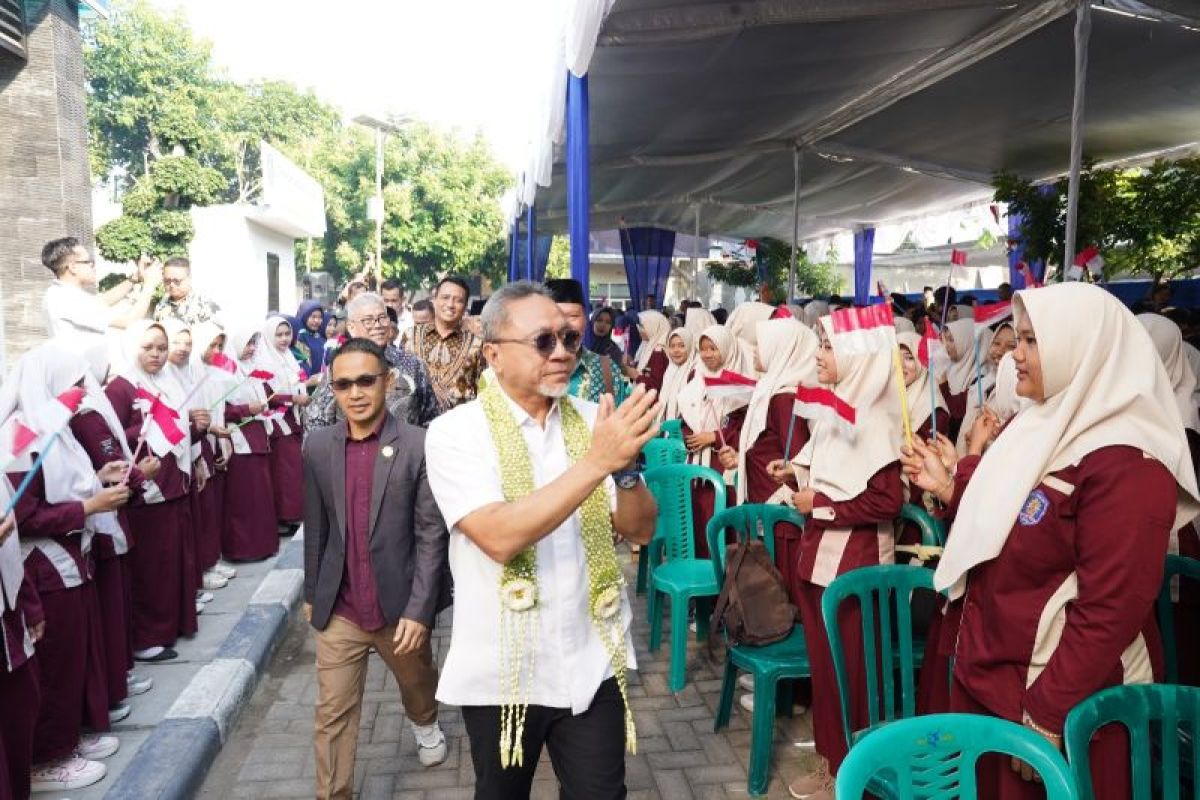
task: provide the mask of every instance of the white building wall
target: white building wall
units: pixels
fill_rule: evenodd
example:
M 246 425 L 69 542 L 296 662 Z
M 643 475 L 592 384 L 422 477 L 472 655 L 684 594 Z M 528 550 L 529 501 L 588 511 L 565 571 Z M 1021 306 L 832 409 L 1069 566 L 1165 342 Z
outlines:
M 200 293 L 216 302 L 222 309 L 222 319 L 226 324 L 261 319 L 271 308 L 269 303 L 268 254 L 277 255 L 278 309 L 291 315 L 297 307 L 297 289 L 295 275 L 294 238 L 252 221 L 253 206 L 224 205 L 191 209 L 196 234 L 189 248 L 189 256 L 192 262 L 193 286 Z

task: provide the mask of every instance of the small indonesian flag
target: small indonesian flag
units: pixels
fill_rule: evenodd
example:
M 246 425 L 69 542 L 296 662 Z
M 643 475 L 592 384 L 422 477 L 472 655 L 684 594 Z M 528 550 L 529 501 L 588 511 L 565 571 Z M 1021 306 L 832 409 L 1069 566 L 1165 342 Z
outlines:
M 887 298 L 887 293 L 885 285 L 881 281 L 877 281 L 877 293 L 878 297 L 883 298 Z
M 24 421 L 16 416 L 10 418 L 0 430 L 0 471 L 20 472 L 29 470 L 32 466 L 29 456 L 32 452 L 39 451 L 44 445 L 38 442 L 46 442 L 65 427 L 77 411 L 86 395 L 86 389 L 73 385 L 50 402 L 24 413 Z
M 789 308 L 785 305 L 779 305 L 769 318 L 773 320 L 778 319 L 787 319 L 794 318 Z
M 996 303 L 976 306 L 974 314 L 974 319 L 977 327 L 982 326 L 990 326 L 1006 319 L 1011 318 L 1012 314 L 1011 302 L 998 302 Z
M 834 339 L 839 349 L 848 354 L 864 354 L 892 349 L 896 343 L 893 311 L 890 305 L 885 303 L 862 308 L 851 308 L 834 311 L 830 316 Z
M 929 367 L 932 347 L 941 346 L 940 335 L 935 324 L 928 317 L 925 321 L 925 331 L 920 342 L 918 349 L 917 357 L 921 364 L 927 368 Z
M 264 370 L 253 370 L 248 377 L 264 381 L 270 381 L 274 379 L 274 373 Z
M 217 352 L 212 355 L 211 366 L 230 374 L 236 374 L 238 369 L 236 362 L 221 352 Z
M 953 248 L 951 254 L 951 264 L 958 266 L 966 266 L 968 254 L 964 251 Z
M 300 369 L 298 373 L 298 379 L 300 382 L 304 382 L 308 380 L 309 376 L 306 370 Z
M 1026 288 L 1040 288 L 1043 284 L 1037 280 L 1029 264 L 1024 261 L 1018 262 L 1018 270 L 1022 275 L 1024 279 Z
M 1072 266 L 1067 272 L 1067 280 L 1078 281 L 1083 277 L 1084 270 L 1092 274 L 1102 273 L 1105 262 L 1097 247 L 1093 245 L 1088 247 L 1077 255 Z
M 798 386 L 793 409 L 794 414 L 808 420 L 830 423 L 847 433 L 852 433 L 855 425 L 856 413 L 854 408 L 828 389 Z
M 38 433 L 13 415 L 0 430 L 0 472 L 26 472 L 31 468 L 32 464 L 29 456 L 33 451 L 32 445 L 39 439 Z
M 756 381 L 738 373 L 728 370 L 723 370 L 718 376 L 714 377 L 705 376 L 706 398 L 710 400 L 721 398 L 726 399 L 747 399 L 752 395 L 756 385 Z
M 134 405 L 145 417 L 143 424 L 143 437 L 151 452 L 160 457 L 167 455 L 172 449 L 186 438 L 186 433 L 178 425 L 179 413 L 163 402 L 161 398 L 139 387 L 136 392 Z

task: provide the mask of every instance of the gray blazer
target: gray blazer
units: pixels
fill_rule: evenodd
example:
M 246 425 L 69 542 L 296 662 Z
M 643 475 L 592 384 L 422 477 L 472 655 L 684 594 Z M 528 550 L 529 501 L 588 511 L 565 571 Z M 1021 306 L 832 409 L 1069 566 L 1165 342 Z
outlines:
M 448 532 L 427 481 L 424 453 L 425 430 L 399 421 L 388 413 L 381 430 L 380 449 L 373 471 L 369 536 L 369 551 L 382 613 L 388 624 L 395 625 L 401 617 L 412 619 L 432 628 L 437 612 L 449 604 Z M 348 435 L 345 420 L 328 427 L 308 431 L 303 448 L 305 509 L 304 541 L 305 561 L 305 600 L 312 605 L 311 625 L 320 630 L 327 626 L 342 584 L 346 554 L 345 447 Z M 386 457 L 383 450 L 390 447 L 393 455 Z

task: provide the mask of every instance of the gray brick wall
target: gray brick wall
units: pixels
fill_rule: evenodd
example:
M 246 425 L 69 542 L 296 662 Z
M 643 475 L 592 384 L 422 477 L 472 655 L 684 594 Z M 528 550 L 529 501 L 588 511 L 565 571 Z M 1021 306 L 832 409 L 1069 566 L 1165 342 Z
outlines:
M 0 356 L 9 364 L 17 355 L 43 340 L 47 334 L 40 304 L 51 274 L 40 264 L 40 248 L 45 241 L 65 235 L 75 235 L 91 246 L 92 232 L 83 56 L 75 0 L 24 0 L 28 27 L 28 63 L 0 53 L 0 328 Z

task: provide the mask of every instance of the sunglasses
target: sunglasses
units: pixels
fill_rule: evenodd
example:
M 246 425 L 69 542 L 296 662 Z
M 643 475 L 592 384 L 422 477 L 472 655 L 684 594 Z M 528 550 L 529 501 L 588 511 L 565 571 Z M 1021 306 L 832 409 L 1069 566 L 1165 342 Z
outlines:
M 578 352 L 582 344 L 582 335 L 573 329 L 568 328 L 558 332 L 544 331 L 529 339 L 493 339 L 493 343 L 515 343 L 533 347 L 544 359 L 552 356 L 560 342 L 567 353 L 574 354 Z
M 356 386 L 362 389 L 369 389 L 375 386 L 376 384 L 386 373 L 378 373 L 376 374 L 367 374 L 361 375 L 355 378 L 343 378 L 330 381 L 330 385 L 334 392 L 343 393 L 349 391 L 352 387 Z

